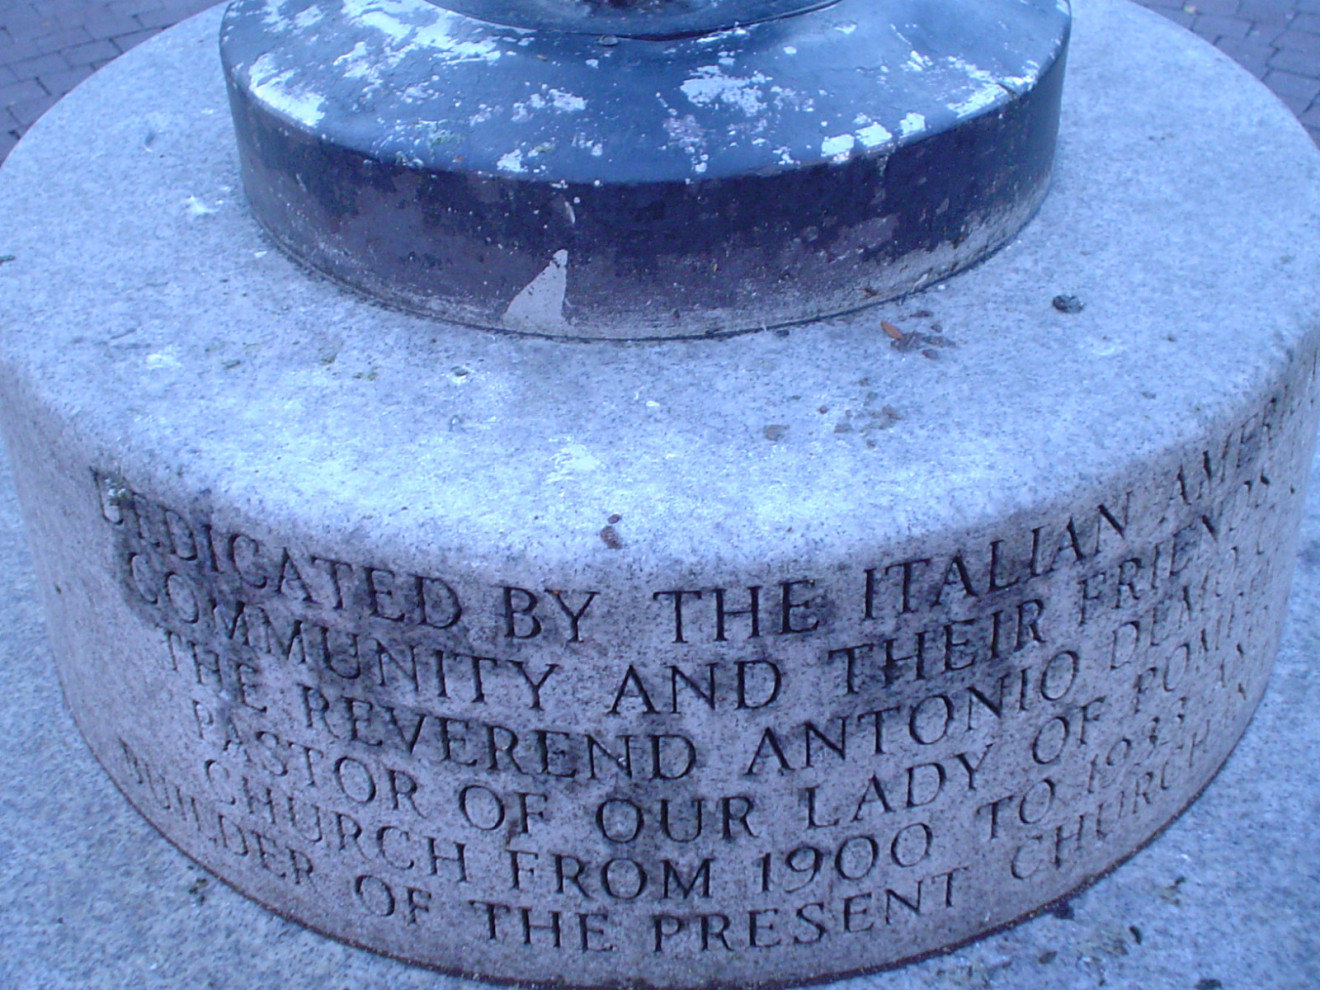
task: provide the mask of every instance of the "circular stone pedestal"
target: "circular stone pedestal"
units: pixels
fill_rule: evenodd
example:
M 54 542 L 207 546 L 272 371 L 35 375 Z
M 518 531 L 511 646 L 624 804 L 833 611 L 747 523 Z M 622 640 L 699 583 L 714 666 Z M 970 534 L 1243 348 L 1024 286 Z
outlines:
M 1262 693 L 1278 637 L 1313 430 L 1320 275 L 1320 157 L 1280 104 L 1210 48 L 1128 6 L 1098 0 L 1080 7 L 1053 190 L 1036 219 L 1006 249 L 938 289 L 847 319 L 717 341 L 589 345 L 503 336 L 393 313 L 303 274 L 266 241 L 243 205 L 218 66 L 211 69 L 216 15 L 199 18 L 109 67 L 40 122 L 0 172 L 0 368 L 4 421 L 67 701 L 91 747 L 129 799 L 178 847 L 252 897 L 323 932 L 445 970 L 504 980 L 671 987 L 798 982 L 884 966 L 1003 926 L 1091 880 L 1140 846 L 1199 792 L 1234 746 Z M 94 155 L 96 172 L 67 168 L 71 147 Z M 1069 314 L 1050 305 L 1062 293 L 1085 305 Z

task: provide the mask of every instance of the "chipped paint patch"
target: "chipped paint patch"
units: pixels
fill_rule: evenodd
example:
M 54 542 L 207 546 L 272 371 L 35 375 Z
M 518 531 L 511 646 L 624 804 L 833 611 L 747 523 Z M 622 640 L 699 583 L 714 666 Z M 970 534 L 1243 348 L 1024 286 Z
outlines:
M 414 53 L 450 64 L 481 61 L 493 63 L 503 56 L 498 41 L 495 37 L 479 37 L 475 40 L 462 40 L 455 30 L 467 20 L 462 16 L 438 7 L 404 0 L 341 0 L 341 8 L 345 17 L 378 33 L 376 40 L 387 50 L 381 55 L 392 56 L 391 63 L 396 65 L 406 56 Z
M 884 145 L 892 139 L 892 133 L 878 123 L 873 122 L 859 130 L 856 135 L 859 141 L 867 148 L 872 149 Z
M 676 116 L 666 118 L 663 125 L 671 143 L 677 145 L 686 153 L 694 157 L 703 154 L 705 149 L 705 131 L 691 114 L 680 117 Z
M 370 55 L 366 43 L 359 40 L 350 51 L 337 57 L 332 64 L 339 69 L 344 78 L 366 78 L 371 74 Z
M 1005 95 L 1006 90 L 990 73 L 958 57 L 950 56 L 943 60 L 945 65 L 966 77 L 970 91 L 962 99 L 948 104 L 950 110 L 960 117 L 972 116 L 992 106 Z
M 908 112 L 899 124 L 899 132 L 901 137 L 906 138 L 925 129 L 926 125 L 926 117 L 920 113 Z
M 567 481 L 573 476 L 595 471 L 601 468 L 601 462 L 586 446 L 567 437 L 551 439 L 564 444 L 553 458 L 553 467 L 546 479 L 547 483 L 555 483 Z
M 694 104 L 705 107 L 718 103 L 736 108 L 749 117 L 762 113 L 766 107 L 762 86 L 771 81 L 760 71 L 744 77 L 726 75 L 719 65 L 708 65 L 696 68 L 694 75 L 685 80 L 680 87 L 685 96 Z
M 213 215 L 219 212 L 219 206 L 211 206 L 195 196 L 189 196 L 185 202 L 186 211 L 190 217 L 197 217 Z
M 172 349 L 164 351 L 153 353 L 146 356 L 145 361 L 146 366 L 153 369 L 162 368 L 176 368 L 181 367 L 181 362 Z
M 932 60 L 928 57 L 913 49 L 904 63 L 904 68 L 910 71 L 917 72 L 923 72 L 931 68 L 934 64 Z
M 512 173 L 525 173 L 527 170 L 523 160 L 523 152 L 519 149 L 514 149 L 504 154 L 497 160 L 496 165 L 499 170 Z
M 588 102 L 583 98 L 565 91 L 551 88 L 542 93 L 533 93 L 527 99 L 514 104 L 511 114 L 512 121 L 520 123 L 531 119 L 537 111 L 548 109 L 561 113 L 576 113 L 584 111 Z
M 297 69 L 284 69 L 277 65 L 273 54 L 267 53 L 259 57 L 249 69 L 249 83 L 252 94 L 269 108 L 293 121 L 310 128 L 316 127 L 324 117 L 324 96 L 298 88 L 294 81 L 297 74 Z
M 999 80 L 1002 85 L 1011 90 L 1016 94 L 1022 95 L 1035 86 L 1039 79 L 1040 66 L 1036 61 L 1029 61 L 1024 64 L 1025 71 L 1022 75 L 1014 76 L 1006 76 Z
M 821 148 L 822 156 L 838 161 L 846 160 L 856 143 L 855 135 L 849 133 L 826 138 L 822 141 Z
M 503 322 L 507 327 L 532 332 L 547 332 L 562 331 L 566 323 L 563 314 L 563 305 L 566 294 L 569 253 L 565 248 L 554 253 L 549 264 L 511 301 L 504 314 Z

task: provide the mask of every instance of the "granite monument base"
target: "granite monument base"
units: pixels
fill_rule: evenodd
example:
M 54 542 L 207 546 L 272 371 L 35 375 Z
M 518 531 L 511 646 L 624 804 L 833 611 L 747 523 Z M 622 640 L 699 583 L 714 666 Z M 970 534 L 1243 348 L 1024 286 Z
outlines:
M 214 14 L 190 22 L 96 76 L 32 131 L 1 172 L 4 424 L 66 700 L 91 748 L 132 803 L 185 852 L 256 900 L 338 938 L 454 972 L 517 981 L 684 986 L 805 982 L 888 965 L 981 935 L 1067 896 L 1133 853 L 1201 791 L 1233 748 L 1263 693 L 1282 625 L 1313 430 L 1320 273 L 1320 159 L 1286 110 L 1218 54 L 1134 8 L 1099 1 L 1080 8 L 1053 193 L 1019 238 L 984 264 L 930 291 L 851 318 L 727 340 L 634 345 L 565 343 L 490 334 L 392 313 L 300 273 L 263 240 L 240 200 L 218 75 L 197 71 L 213 53 Z M 1085 951 L 1107 964 L 1146 941 L 1136 920 Z M 68 170 L 68 148 L 92 143 L 98 172 Z M 1186 872 L 1158 894 L 1180 902 Z

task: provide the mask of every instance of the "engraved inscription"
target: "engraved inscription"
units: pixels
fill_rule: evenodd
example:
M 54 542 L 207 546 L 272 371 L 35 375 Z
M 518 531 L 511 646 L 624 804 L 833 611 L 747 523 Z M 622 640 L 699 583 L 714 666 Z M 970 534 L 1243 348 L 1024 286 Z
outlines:
M 641 580 L 625 572 L 488 575 L 456 557 L 428 566 L 351 555 L 223 522 L 204 505 L 170 505 L 105 472 L 91 475 L 125 603 L 149 633 L 150 657 L 133 671 L 154 703 L 118 741 L 115 774 L 149 815 L 196 856 L 247 877 L 257 893 L 334 906 L 323 926 L 367 933 L 384 947 L 450 938 L 481 951 L 642 959 L 829 951 L 855 966 L 918 952 L 1012 919 L 1110 865 L 1188 802 L 1228 751 L 1264 689 L 1288 576 L 1278 550 L 1298 509 L 1305 456 L 1293 433 L 1313 416 L 1309 372 L 1208 444 L 1114 490 L 942 546 L 862 548 L 815 568 Z

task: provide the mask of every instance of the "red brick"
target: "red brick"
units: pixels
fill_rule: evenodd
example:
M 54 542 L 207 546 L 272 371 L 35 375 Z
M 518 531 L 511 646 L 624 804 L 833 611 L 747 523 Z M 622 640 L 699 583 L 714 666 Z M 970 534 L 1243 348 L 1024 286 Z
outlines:
M 62 28 L 44 33 L 30 39 L 30 44 L 35 51 L 42 54 L 56 53 L 63 49 L 91 41 L 92 37 L 84 28 Z
M 1291 22 L 1296 13 L 1295 0 L 1241 0 L 1236 14 L 1245 19 L 1258 22 L 1285 25 Z
M 65 49 L 62 53 L 70 66 L 87 65 L 100 60 L 113 59 L 121 53 L 108 39 L 99 39 L 88 43 Z
M 1237 14 L 1239 0 L 1185 0 L 1184 7 L 1193 7 L 1192 13 L 1225 16 L 1233 16 Z
M 138 22 L 130 15 L 106 10 L 100 6 L 86 12 L 80 25 L 92 38 L 103 39 L 134 32 L 139 29 Z
M 1309 101 L 1315 99 L 1320 93 L 1320 80 L 1285 71 L 1281 71 L 1275 68 L 1266 77 L 1265 81 L 1273 91 L 1282 96 L 1292 96 Z
M 1320 127 L 1320 102 L 1316 102 L 1311 108 L 1299 115 L 1302 122 L 1309 127 Z
M 26 3 L 15 3 L 11 0 L 6 0 L 4 15 L 6 27 L 11 34 L 17 36 L 32 36 L 54 28 L 58 27 L 56 20 Z
M 48 110 L 57 101 L 57 97 L 44 93 L 40 98 L 31 99 L 15 103 L 8 108 L 10 113 L 24 129 L 29 127 Z
M 1271 46 L 1259 41 L 1226 38 L 1217 43 L 1217 47 L 1259 78 L 1263 77 L 1269 70 L 1269 60 L 1276 50 Z
M 0 107 L 9 107 L 16 104 L 45 96 L 46 92 L 35 79 L 29 79 L 5 86 L 0 86 Z
M 19 79 L 31 79 L 36 78 L 43 74 L 65 71 L 69 68 L 69 63 L 57 53 L 51 53 L 9 63 L 11 68 Z
M 1271 67 L 1312 79 L 1320 79 L 1320 56 L 1308 53 L 1280 48 L 1271 59 Z
M 52 94 L 61 97 L 69 92 L 93 72 L 90 66 L 81 66 L 67 69 L 62 72 L 39 76 L 39 81 Z
M 1190 29 L 1195 20 L 1197 15 L 1193 13 L 1188 13 L 1180 9 L 1166 8 L 1154 8 L 1156 12 L 1179 25 Z
M 1280 94 L 1276 93 L 1281 101 L 1295 114 L 1299 116 L 1313 105 L 1313 101 L 1305 98 L 1286 94 Z
M 1298 30 L 1294 27 L 1281 33 L 1273 42 L 1279 48 L 1313 56 L 1313 66 L 1317 74 L 1320 74 L 1320 34 Z
M 131 33 L 112 37 L 112 41 L 121 52 L 126 52 L 147 39 L 155 36 L 159 31 L 152 29 L 141 29 Z
M 1251 26 L 1250 23 L 1234 17 L 1207 14 L 1197 16 L 1193 24 L 1193 30 L 1199 35 L 1215 42 L 1222 38 L 1242 39 L 1246 37 Z
M 140 23 L 143 28 L 166 28 L 172 26 L 186 16 L 186 12 L 175 7 L 146 11 L 136 16 L 136 20 Z
M 110 0 L 104 5 L 110 10 L 135 17 L 145 12 L 158 10 L 162 8 L 162 0 Z

